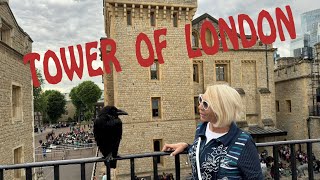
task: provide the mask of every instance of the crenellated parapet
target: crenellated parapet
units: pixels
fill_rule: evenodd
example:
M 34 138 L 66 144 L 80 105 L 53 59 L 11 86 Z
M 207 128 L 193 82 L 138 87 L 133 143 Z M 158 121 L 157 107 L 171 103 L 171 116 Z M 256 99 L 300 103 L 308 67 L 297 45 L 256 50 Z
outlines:
M 103 2 L 112 4 L 116 3 L 123 4 L 133 4 L 150 5 L 167 6 L 179 6 L 181 5 L 185 7 L 197 7 L 197 0 L 106 0 Z
M 134 3 L 136 4 L 128 3 L 130 4 L 124 3 L 125 4 L 119 3 L 106 3 L 105 6 L 105 12 L 114 16 L 117 17 L 122 13 L 125 18 L 129 9 L 132 13 L 132 17 L 136 17 L 143 18 L 144 16 L 143 9 L 148 9 L 148 15 L 146 16 L 150 17 L 150 13 L 154 11 L 155 12 L 155 16 L 157 19 L 160 18 L 165 19 L 169 13 L 172 20 L 173 19 L 174 13 L 177 12 L 179 21 L 183 18 L 187 20 L 191 20 L 194 15 L 196 11 L 196 7 L 189 6 L 187 7 L 183 5 L 179 6 L 180 5 L 171 5 L 173 6 L 167 5 L 155 5 L 147 4 L 149 5 L 144 4 L 140 4 Z M 184 16 L 182 14 L 183 11 L 185 11 Z M 159 15 L 162 14 L 162 16 Z
M 144 0 L 145 1 L 117 0 L 105 0 L 103 6 L 104 6 L 105 26 L 105 32 L 110 38 L 112 31 L 116 27 L 111 27 L 115 23 L 110 19 L 115 18 L 119 19 L 114 21 L 119 21 L 122 17 L 124 21 L 127 20 L 127 24 L 133 27 L 136 26 L 138 21 L 144 21 L 145 23 L 149 22 L 151 26 L 157 27 L 159 22 L 161 21 L 173 24 L 174 27 L 184 27 L 185 22 L 190 24 L 197 9 L 197 0 L 189 0 L 167 1 L 153 0 L 148 1 Z M 159 26 L 168 26 L 163 24 L 162 24 Z

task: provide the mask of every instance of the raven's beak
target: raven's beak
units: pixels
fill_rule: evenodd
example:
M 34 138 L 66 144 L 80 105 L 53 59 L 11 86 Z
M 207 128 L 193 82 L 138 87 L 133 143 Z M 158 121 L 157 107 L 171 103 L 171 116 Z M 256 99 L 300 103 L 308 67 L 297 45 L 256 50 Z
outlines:
M 117 110 L 117 115 L 128 115 L 128 113 L 120 109 Z

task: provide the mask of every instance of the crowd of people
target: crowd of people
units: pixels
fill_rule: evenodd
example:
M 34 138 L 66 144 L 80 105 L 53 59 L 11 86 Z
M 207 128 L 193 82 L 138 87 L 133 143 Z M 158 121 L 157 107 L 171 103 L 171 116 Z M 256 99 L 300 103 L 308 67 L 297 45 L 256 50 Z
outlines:
M 290 146 L 283 145 L 285 146 L 280 146 L 278 151 L 279 155 L 279 169 L 280 173 L 284 174 L 285 170 L 290 170 L 290 174 L 287 175 L 291 175 L 291 151 L 289 147 Z M 262 171 L 263 169 L 263 174 L 267 177 L 270 175 L 273 179 L 275 170 L 274 165 L 274 159 L 273 157 L 269 155 L 267 150 L 264 150 L 263 152 L 259 154 L 261 163 Z M 297 173 L 298 177 L 305 175 L 304 171 L 308 169 L 308 158 L 306 153 L 300 150 L 299 150 L 295 152 L 296 156 L 296 158 L 295 156 L 297 167 Z M 320 161 L 316 159 L 316 157 L 312 153 L 313 168 L 316 173 L 320 173 Z
M 53 130 L 46 135 L 46 142 L 44 142 L 41 140 L 39 141 L 40 145 L 44 148 L 47 148 L 51 146 L 49 145 L 73 145 L 77 147 L 80 146 L 87 146 L 89 147 L 93 142 L 94 144 L 94 137 L 93 133 L 89 128 L 89 131 L 87 131 L 83 128 L 78 127 L 74 126 L 70 126 L 70 130 L 71 131 L 67 132 L 56 134 Z

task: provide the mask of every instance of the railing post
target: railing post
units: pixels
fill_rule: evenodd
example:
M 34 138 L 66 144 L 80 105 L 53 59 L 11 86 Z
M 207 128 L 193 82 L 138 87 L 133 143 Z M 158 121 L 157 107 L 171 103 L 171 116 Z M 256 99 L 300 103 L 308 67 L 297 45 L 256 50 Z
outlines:
M 85 163 L 81 163 L 80 167 L 81 165 L 80 169 L 81 167 L 81 180 L 86 180 L 86 178 L 85 173 L 86 175 L 85 170 Z
M 307 142 L 307 152 L 308 168 L 308 174 L 309 180 L 313 180 L 314 178 L 313 170 L 313 166 L 312 151 L 312 144 L 311 142 Z
M 178 153 L 176 156 L 175 154 L 175 166 L 176 176 L 176 180 L 180 180 L 180 157 Z
M 54 165 L 54 180 L 59 180 L 59 173 L 60 175 L 59 170 L 59 165 Z
M 111 180 L 111 171 L 110 164 L 110 160 L 107 160 L 106 165 L 106 174 L 107 180 Z
M 296 165 L 296 155 L 295 148 L 295 144 L 290 144 L 291 158 L 290 156 L 291 160 L 291 168 L 292 176 L 292 180 L 297 180 L 297 176 Z
M 0 169 L 0 180 L 4 180 L 4 170 L 2 169 Z
M 33 168 L 30 167 L 26 168 L 26 180 L 32 180 L 32 169 Z
M 278 147 L 279 146 L 275 145 L 274 144 L 273 149 L 274 165 L 274 178 L 275 180 L 279 180 L 280 179 L 279 166 L 279 156 Z
M 157 159 L 158 159 L 157 156 L 153 156 L 153 164 L 154 176 L 154 180 L 158 180 L 159 179 L 158 174 Z
M 135 171 L 134 173 L 135 169 L 134 158 L 131 158 L 130 161 L 130 166 L 131 180 L 134 180 L 135 178 Z

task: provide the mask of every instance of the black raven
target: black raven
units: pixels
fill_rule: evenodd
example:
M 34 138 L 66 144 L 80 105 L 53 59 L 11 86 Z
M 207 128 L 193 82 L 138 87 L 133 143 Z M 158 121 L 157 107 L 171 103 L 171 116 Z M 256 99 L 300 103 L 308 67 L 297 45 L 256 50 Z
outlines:
M 116 161 L 112 161 L 112 157 L 113 158 L 117 157 L 118 153 L 119 146 L 122 136 L 122 124 L 121 119 L 117 116 L 122 115 L 128 115 L 128 113 L 113 106 L 106 106 L 98 113 L 98 117 L 95 119 L 94 124 L 93 131 L 95 139 L 95 140 L 100 151 L 104 157 L 105 158 L 111 159 L 110 164 L 111 169 L 112 168 L 116 168 Z

